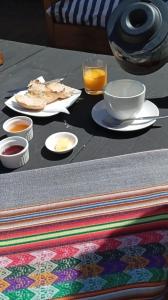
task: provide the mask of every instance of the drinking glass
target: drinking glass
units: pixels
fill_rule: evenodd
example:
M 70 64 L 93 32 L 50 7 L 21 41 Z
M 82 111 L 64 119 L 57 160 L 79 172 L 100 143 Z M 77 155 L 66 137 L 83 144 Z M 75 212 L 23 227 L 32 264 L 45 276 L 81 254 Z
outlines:
M 83 64 L 83 79 L 85 91 L 88 94 L 95 95 L 102 94 L 104 88 L 107 83 L 107 65 L 103 60 L 96 58 L 88 58 Z

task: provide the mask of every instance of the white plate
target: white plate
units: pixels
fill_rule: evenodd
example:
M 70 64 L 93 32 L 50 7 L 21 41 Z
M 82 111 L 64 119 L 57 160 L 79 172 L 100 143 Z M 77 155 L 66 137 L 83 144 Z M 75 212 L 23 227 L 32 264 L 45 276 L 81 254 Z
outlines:
M 6 106 L 15 111 L 26 115 L 37 117 L 49 117 L 57 114 L 64 110 L 63 109 L 63 108 L 67 108 L 71 106 L 78 98 L 81 94 L 81 90 L 75 89 L 74 90 L 74 95 L 71 96 L 65 99 L 60 101 L 56 101 L 50 104 L 46 105 L 46 107 L 41 111 L 32 111 L 25 108 L 23 108 L 16 102 L 15 95 L 8 99 L 5 103 Z M 28 90 L 25 90 L 20 92 L 16 94 L 19 94 L 24 95 L 27 91 Z
M 115 119 L 112 118 L 108 113 L 105 108 L 105 104 L 103 99 L 95 105 L 92 110 L 92 117 L 95 122 L 99 125 L 105 128 L 116 131 L 133 131 L 143 129 L 148 127 L 155 123 L 157 121 L 154 119 L 150 120 L 150 117 L 149 118 L 148 120 L 138 120 L 130 121 L 130 123 L 124 124 L 120 123 Z M 159 111 L 156 105 L 150 101 L 146 100 L 142 108 L 138 114 L 136 115 L 137 119 L 139 117 L 150 116 L 159 116 Z

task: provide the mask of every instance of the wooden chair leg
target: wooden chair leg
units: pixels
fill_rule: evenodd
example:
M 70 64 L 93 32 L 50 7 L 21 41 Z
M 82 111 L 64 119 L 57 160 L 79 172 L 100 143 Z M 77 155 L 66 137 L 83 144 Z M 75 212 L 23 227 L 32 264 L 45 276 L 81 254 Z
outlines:
M 4 56 L 2 52 L 0 50 L 0 64 L 1 66 L 4 62 Z

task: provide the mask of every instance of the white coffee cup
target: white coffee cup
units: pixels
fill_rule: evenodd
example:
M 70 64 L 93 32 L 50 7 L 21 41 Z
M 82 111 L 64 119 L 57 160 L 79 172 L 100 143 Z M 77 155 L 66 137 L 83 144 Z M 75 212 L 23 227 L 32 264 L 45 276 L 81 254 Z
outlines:
M 120 120 L 126 120 L 124 119 L 134 118 L 136 115 L 141 109 L 144 103 L 145 99 L 146 88 L 144 84 L 138 81 L 129 79 L 120 79 L 122 80 L 117 80 L 109 82 L 106 86 L 104 92 L 104 96 L 105 106 L 107 110 L 107 111 L 112 117 L 113 118 Z

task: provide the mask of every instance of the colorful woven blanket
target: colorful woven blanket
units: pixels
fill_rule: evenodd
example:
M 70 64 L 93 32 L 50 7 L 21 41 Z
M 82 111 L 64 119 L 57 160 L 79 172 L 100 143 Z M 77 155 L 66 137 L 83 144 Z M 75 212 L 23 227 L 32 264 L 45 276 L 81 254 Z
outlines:
M 140 190 L 121 192 L 113 194 L 97 195 L 90 197 L 74 199 L 67 199 L 66 201 L 32 207 L 24 207 L 0 212 L 0 300 L 40 300 L 59 299 L 63 300 L 86 299 L 112 299 L 116 300 L 131 299 L 167 299 L 165 295 L 168 278 L 168 186 L 158 186 Z

